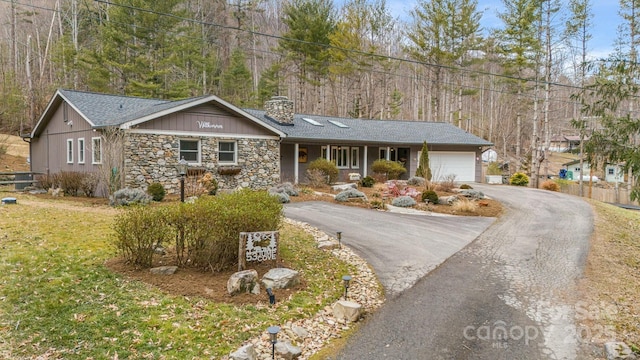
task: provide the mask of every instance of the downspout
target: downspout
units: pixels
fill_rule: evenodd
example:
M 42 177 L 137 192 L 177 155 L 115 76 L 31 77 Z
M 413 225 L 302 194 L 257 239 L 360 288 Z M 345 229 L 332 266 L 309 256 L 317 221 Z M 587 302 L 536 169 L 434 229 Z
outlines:
M 299 143 L 295 143 L 294 146 L 294 155 L 293 159 L 294 163 L 294 184 L 298 185 L 299 181 L 299 163 L 298 159 L 299 155 Z

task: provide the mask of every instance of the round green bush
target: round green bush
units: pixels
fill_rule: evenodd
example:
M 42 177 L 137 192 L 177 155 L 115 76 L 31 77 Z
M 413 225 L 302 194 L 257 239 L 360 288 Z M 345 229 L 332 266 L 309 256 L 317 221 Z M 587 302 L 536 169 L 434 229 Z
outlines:
M 328 178 L 328 184 L 333 183 L 337 181 L 338 177 L 339 171 L 336 165 L 332 162 L 323 158 L 319 158 L 310 162 L 307 168 L 307 171 L 312 171 L 316 170 L 321 172 L 324 176 Z
M 527 186 L 529 182 L 529 178 L 526 174 L 519 172 L 513 174 L 510 178 L 509 182 L 511 185 L 520 186 Z
M 421 197 L 422 201 L 431 203 L 436 204 L 438 203 L 438 196 L 436 192 L 432 190 L 426 190 L 422 192 Z
M 166 192 L 162 184 L 157 182 L 153 182 L 155 183 L 150 184 L 148 188 L 147 189 L 147 193 L 151 196 L 153 201 L 159 202 L 163 200 L 166 194 Z
M 374 173 L 382 174 L 386 174 L 388 179 L 397 179 L 403 174 L 407 171 L 405 167 L 403 167 L 400 163 L 393 161 L 382 159 L 374 161 L 371 168 Z
M 371 188 L 375 183 L 375 178 L 374 180 L 371 176 L 367 176 L 360 180 L 360 184 L 362 187 Z

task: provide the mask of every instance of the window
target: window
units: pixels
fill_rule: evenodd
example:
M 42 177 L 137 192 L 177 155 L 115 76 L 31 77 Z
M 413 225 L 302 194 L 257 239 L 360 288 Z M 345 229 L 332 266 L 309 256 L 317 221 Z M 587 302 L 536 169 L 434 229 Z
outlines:
M 331 150 L 331 155 L 332 159 L 338 168 L 348 168 L 349 166 L 349 162 L 348 158 L 349 152 L 349 147 L 346 147 L 338 146 L 336 147 L 332 147 Z
M 354 169 L 358 169 L 359 167 L 359 148 L 357 147 L 352 147 L 351 150 L 351 168 Z
M 101 164 L 102 162 L 102 155 L 101 138 L 99 137 L 93 137 L 92 140 L 92 163 L 95 164 Z
M 80 164 L 84 164 L 85 162 L 85 153 L 84 155 L 85 147 L 85 143 L 84 138 L 79 138 L 78 141 L 78 163 Z
M 218 159 L 220 163 L 235 164 L 237 160 L 236 143 L 235 141 L 220 141 L 219 144 Z
M 609 168 L 608 171 L 608 175 L 614 175 L 614 168 Z
M 387 158 L 386 153 L 386 148 L 379 148 L 379 159 L 385 159 Z
M 179 154 L 179 159 L 184 159 L 190 163 L 199 163 L 200 159 L 199 152 L 200 148 L 199 144 L 199 140 L 180 140 L 179 147 L 180 145 Z
M 67 162 L 68 164 L 72 164 L 73 162 L 73 139 L 67 139 Z

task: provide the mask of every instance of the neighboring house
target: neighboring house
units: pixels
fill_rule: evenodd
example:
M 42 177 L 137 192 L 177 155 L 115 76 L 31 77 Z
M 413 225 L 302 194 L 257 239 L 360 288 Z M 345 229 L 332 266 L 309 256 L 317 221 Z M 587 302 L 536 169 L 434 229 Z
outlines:
M 112 166 L 121 174 L 124 186 L 146 188 L 151 182 L 161 182 L 171 194 L 178 190 L 177 162 L 184 157 L 192 170 L 211 171 L 216 177 L 221 188 L 267 188 L 283 181 L 305 182 L 304 173 L 309 162 L 321 156 L 334 161 L 340 170 L 340 180 L 345 181 L 350 173 L 370 175 L 372 162 L 381 158 L 402 162 L 408 170 L 407 177 L 415 173 L 422 142 L 429 143 L 431 169 L 436 179 L 455 175 L 455 181 L 481 181 L 481 155 L 483 148 L 493 144 L 447 123 L 406 121 L 353 119 L 293 114 L 293 103 L 285 97 L 275 97 L 265 103 L 265 110 L 241 109 L 215 96 L 205 96 L 176 101 L 149 99 L 66 90 L 57 90 L 30 135 L 31 172 L 48 174 L 63 171 L 96 172 L 104 164 L 109 152 L 105 150 L 106 130 L 116 128 L 122 132 L 123 140 L 117 146 L 123 153 L 123 162 Z
M 579 149 L 581 140 L 579 135 L 554 135 L 550 140 L 550 145 L 549 150 L 553 152 L 570 152 Z M 589 137 L 585 137 L 585 141 L 589 139 Z
M 604 177 L 598 176 L 603 174 L 591 174 L 591 171 L 589 163 L 585 161 L 583 164 L 583 168 L 580 167 L 580 160 L 574 160 L 563 164 L 567 171 L 571 171 L 573 180 L 579 180 L 580 176 L 584 176 L 583 180 L 588 180 L 590 175 L 594 175 L 599 178 L 603 179 L 607 182 L 624 182 L 624 173 L 622 167 L 618 165 L 608 164 L 606 165 L 603 173 Z

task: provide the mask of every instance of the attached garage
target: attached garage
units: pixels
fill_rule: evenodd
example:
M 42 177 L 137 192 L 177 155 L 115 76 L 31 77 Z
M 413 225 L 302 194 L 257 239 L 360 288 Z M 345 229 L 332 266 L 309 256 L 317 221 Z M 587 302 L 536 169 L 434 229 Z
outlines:
M 434 181 L 441 181 L 451 175 L 455 175 L 455 181 L 460 182 L 471 182 L 476 181 L 475 170 L 476 162 L 475 158 L 476 154 L 473 152 L 443 152 L 431 151 L 429 154 L 429 160 L 433 178 Z

